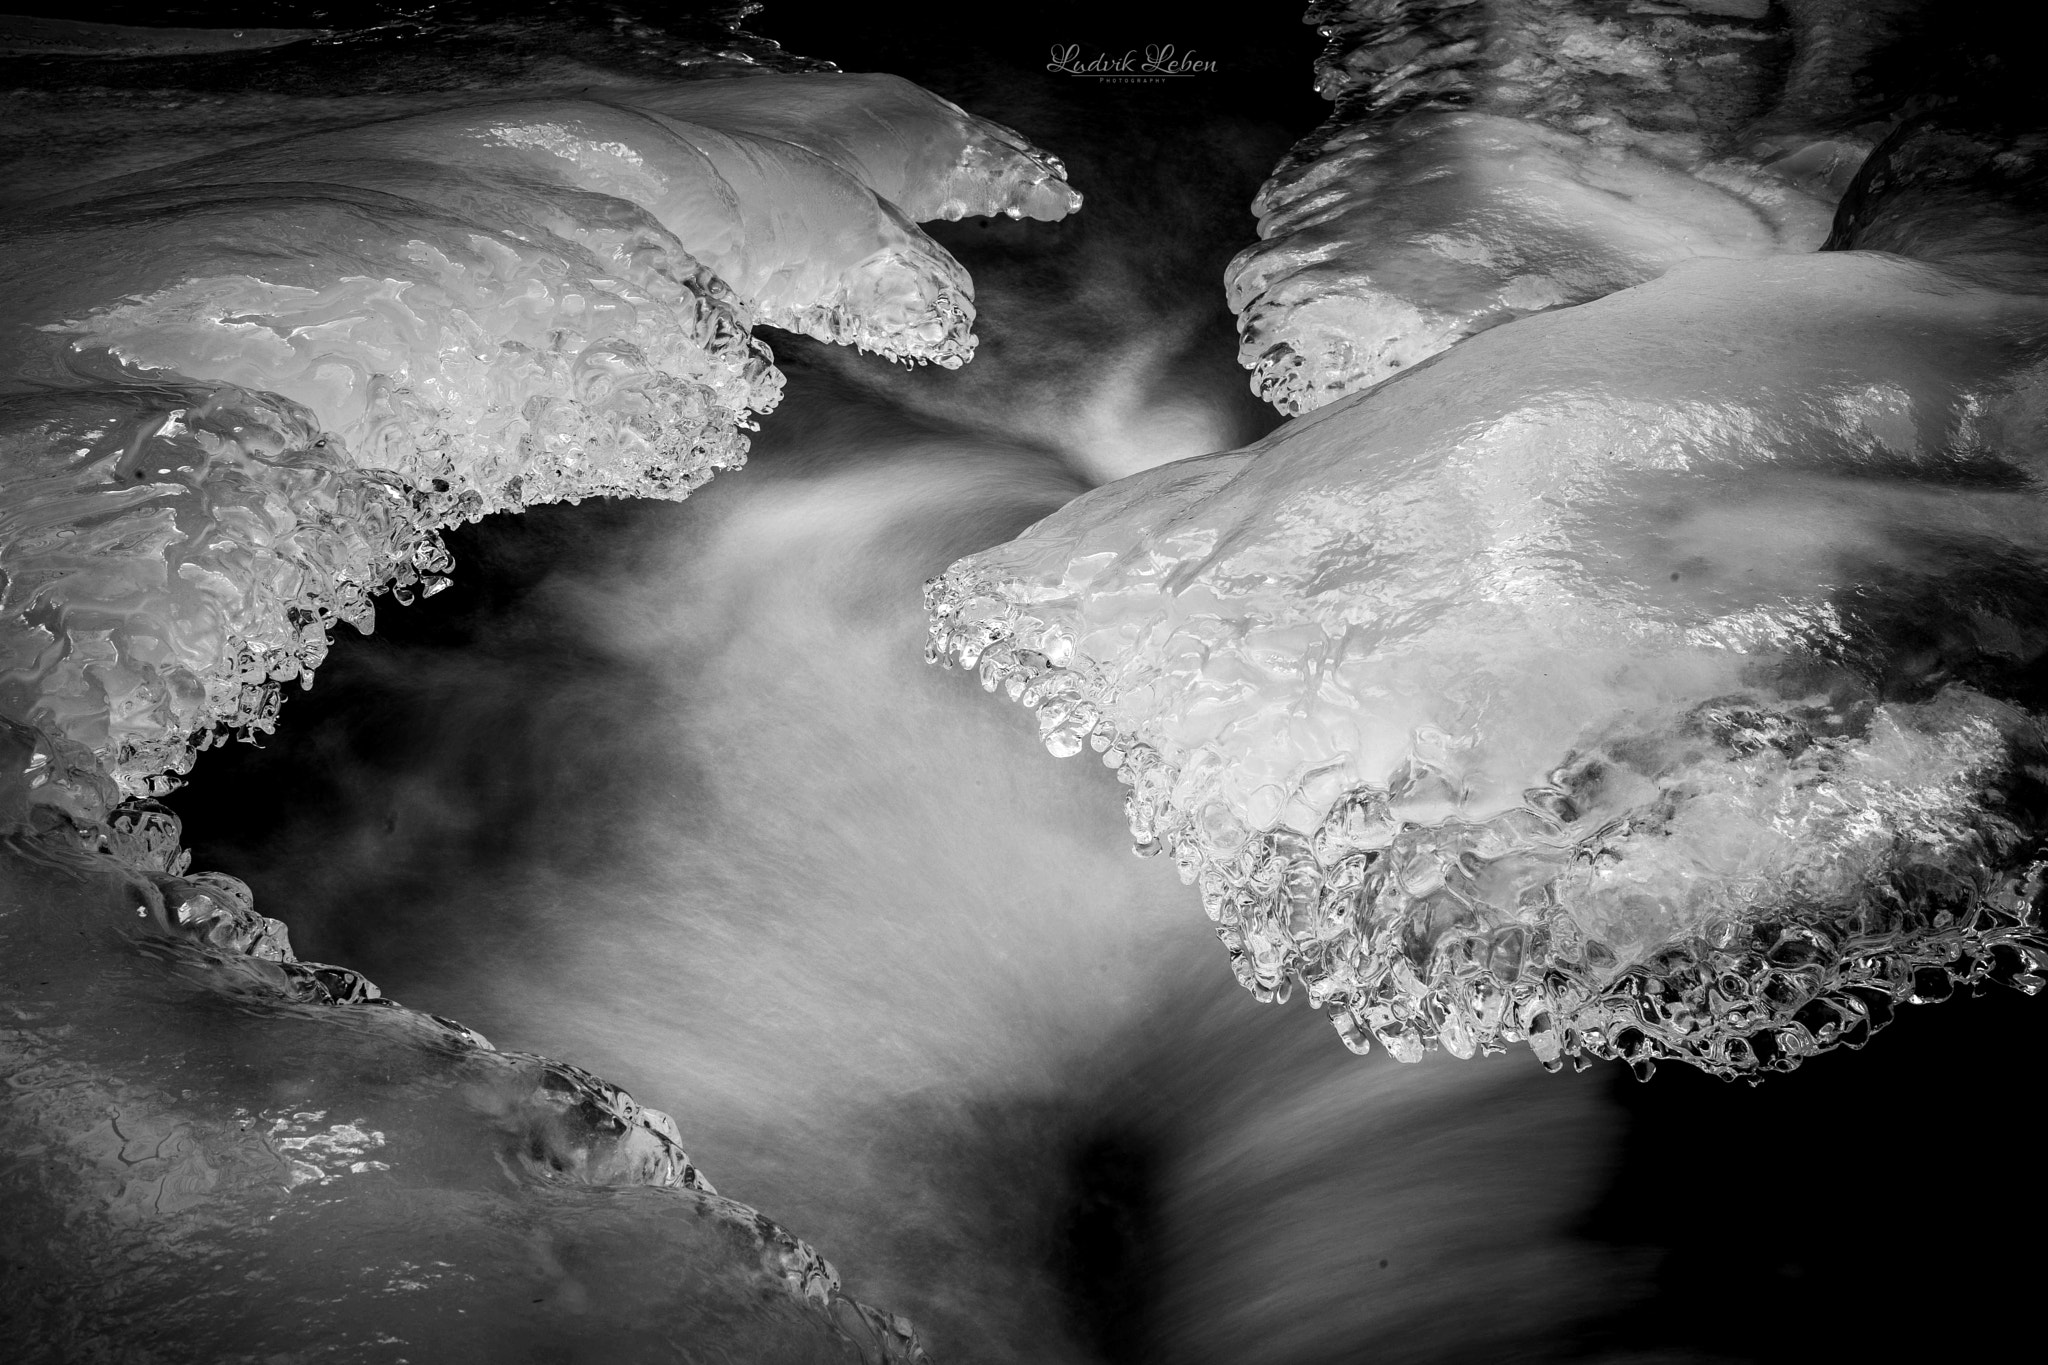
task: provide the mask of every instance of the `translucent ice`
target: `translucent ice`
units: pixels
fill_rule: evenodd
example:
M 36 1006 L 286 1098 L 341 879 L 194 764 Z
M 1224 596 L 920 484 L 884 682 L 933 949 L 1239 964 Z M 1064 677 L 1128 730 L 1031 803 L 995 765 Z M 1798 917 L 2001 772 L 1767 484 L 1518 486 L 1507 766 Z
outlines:
M 2048 651 L 2048 502 L 2037 429 L 2048 302 L 1879 253 L 1843 252 L 1684 265 L 1650 283 L 1482 334 L 1382 385 L 1299 419 L 1257 446 L 1165 466 L 1102 488 L 933 583 L 933 654 L 1033 707 L 1055 754 L 1095 747 L 1124 774 L 1140 851 L 1167 848 L 1200 892 L 1244 984 L 1268 998 L 1299 982 L 1356 1048 L 1374 1037 L 1405 1059 L 1438 1044 L 1462 1055 L 1523 1038 L 1548 1062 L 1566 1053 L 1686 1060 L 1734 1076 L 1860 1038 L 1899 1000 L 1934 998 L 1996 970 L 2038 989 L 2048 957 L 2026 930 L 2044 831 L 2043 743 L 2024 670 Z
M 678 274 L 702 260 L 760 320 L 909 359 L 957 364 L 971 354 L 971 289 L 961 268 L 845 167 L 780 138 L 710 128 L 597 100 L 525 100 L 395 119 L 248 148 L 85 191 L 39 207 L 51 215 L 87 196 L 94 207 L 176 187 L 307 182 L 400 197 L 395 213 L 420 204 L 499 228 L 541 229 L 574 241 L 652 228 L 654 240 L 629 244 L 646 254 L 661 245 L 685 254 Z
M 1255 202 L 1261 240 L 1234 260 L 1225 276 L 1254 390 L 1289 414 L 1310 410 L 1509 319 L 1585 301 L 1647 280 L 1685 260 L 1811 250 L 1825 237 L 1833 204 L 1884 127 L 1861 85 L 1863 64 L 1910 2 L 1870 6 L 1803 0 L 1781 10 L 1759 3 L 1612 4 L 1604 0 L 1331 0 L 1308 11 L 1328 42 L 1316 83 L 1337 111 L 1274 172 Z
M 449 565 L 432 532 L 493 511 L 595 495 L 679 496 L 743 459 L 751 414 L 774 406 L 782 379 L 748 328 L 761 321 L 908 360 L 958 366 L 973 351 L 971 285 L 962 269 L 861 176 L 930 208 L 1056 216 L 1074 205 L 1052 159 L 900 81 L 763 74 L 648 100 L 719 121 L 718 128 L 598 99 L 534 99 L 387 118 L 223 152 L 45 198 L 6 226 L 6 341 L 0 341 L 7 471 L 0 706 L 95 750 L 128 791 L 159 789 L 214 732 L 268 725 L 277 684 L 317 667 L 335 619 L 367 625 L 370 593 L 438 586 Z M 747 112 L 773 107 L 772 136 L 745 130 Z M 850 111 L 871 91 L 883 110 L 866 124 Z M 720 90 L 755 92 L 721 114 Z M 813 78 L 830 86 L 817 100 L 796 93 Z

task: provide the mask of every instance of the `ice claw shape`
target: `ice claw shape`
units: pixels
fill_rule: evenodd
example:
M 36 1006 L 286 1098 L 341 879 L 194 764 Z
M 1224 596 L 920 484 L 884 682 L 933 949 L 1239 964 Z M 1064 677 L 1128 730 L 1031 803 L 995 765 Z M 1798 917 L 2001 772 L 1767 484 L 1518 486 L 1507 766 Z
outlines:
M 280 683 L 312 675 L 336 620 L 368 628 L 376 592 L 406 599 L 444 587 L 452 563 L 434 533 L 493 512 L 585 496 L 681 496 L 744 459 L 752 416 L 775 406 L 783 379 L 749 328 L 763 322 L 908 361 L 956 367 L 973 354 L 972 282 L 882 191 L 904 196 L 919 212 L 1014 212 L 1054 218 L 1078 205 L 1052 157 L 894 78 L 780 74 L 441 108 L 238 148 L 49 197 L 6 225 L 7 322 L 0 344 L 5 472 L 0 544 L 8 575 L 0 624 L 0 708 L 93 749 L 128 795 L 162 794 L 222 735 L 270 727 Z

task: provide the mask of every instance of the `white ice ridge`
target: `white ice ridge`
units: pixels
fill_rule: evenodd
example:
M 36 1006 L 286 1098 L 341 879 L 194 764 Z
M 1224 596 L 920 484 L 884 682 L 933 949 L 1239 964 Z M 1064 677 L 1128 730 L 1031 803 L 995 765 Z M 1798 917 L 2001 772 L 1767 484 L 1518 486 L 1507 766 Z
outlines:
M 1243 984 L 1269 999 L 1299 983 L 1358 1051 L 1374 1038 L 1405 1060 L 1439 1045 L 1462 1056 L 1523 1039 L 1550 1065 L 1567 1055 L 1683 1059 L 1731 1077 L 1786 1066 L 1882 1024 L 1895 1001 L 1933 999 L 1994 974 L 2038 990 L 2048 955 L 2027 926 L 2040 883 L 2048 729 L 2025 704 L 2027 671 L 2048 649 L 2048 461 L 2039 442 L 2048 302 L 1878 252 L 1688 263 L 1645 285 L 1473 337 L 1435 360 L 1295 421 L 1258 445 L 1152 469 L 1084 496 L 1009 543 L 963 560 L 931 585 L 932 656 L 1033 707 L 1054 754 L 1095 747 L 1129 785 L 1130 827 L 1141 851 L 1168 849 L 1201 896 Z
M 783 380 L 750 328 L 762 322 L 914 363 L 962 364 L 974 350 L 972 282 L 909 218 L 1003 213 L 1053 219 L 1078 206 L 1057 161 L 1004 130 L 891 76 L 757 74 L 405 113 L 371 102 L 361 120 L 102 181 L 31 203 L 0 224 L 0 712 L 91 750 L 127 793 L 163 790 L 222 732 L 268 726 L 280 684 L 318 666 L 335 620 L 368 626 L 373 593 L 435 591 L 450 565 L 434 533 L 493 511 L 599 495 L 678 497 L 743 460 L 752 416 L 774 406 Z
M 1291 416 L 1378 381 L 1491 326 L 1645 282 L 1685 260 L 1811 251 L 1825 238 L 1833 205 L 1886 125 L 1866 107 L 1858 67 L 1916 0 L 1793 0 L 1781 7 L 1750 0 L 1625 4 L 1604 0 L 1316 0 L 1307 15 L 1328 40 L 1316 84 L 1336 112 L 1279 166 L 1254 201 L 1261 240 L 1230 263 L 1225 280 L 1253 390 Z

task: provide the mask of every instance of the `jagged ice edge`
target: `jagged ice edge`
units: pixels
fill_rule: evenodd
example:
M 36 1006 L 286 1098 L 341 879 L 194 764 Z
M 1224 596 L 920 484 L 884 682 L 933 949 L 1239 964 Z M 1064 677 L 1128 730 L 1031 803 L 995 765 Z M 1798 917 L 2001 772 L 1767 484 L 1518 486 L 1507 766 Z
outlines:
M 1118 690 L 1107 668 L 1077 655 L 1071 637 L 1004 596 L 1000 579 L 966 561 L 926 584 L 927 663 L 977 673 L 980 682 L 1035 711 L 1047 751 L 1064 758 L 1091 747 L 1130 789 L 1125 803 L 1135 852 L 1147 856 L 1170 850 L 1183 883 L 1197 885 L 1238 980 L 1261 1001 L 1285 1002 L 1297 981 L 1354 1053 L 1365 1054 L 1374 1038 L 1398 1061 L 1415 1062 L 1439 1047 L 1462 1059 L 1525 1042 L 1548 1070 L 1622 1059 L 1647 1081 L 1659 1060 L 1680 1060 L 1724 1079 L 1759 1080 L 1836 1047 L 1858 1048 L 1893 1018 L 1897 1003 L 1930 1003 L 1995 979 L 2033 996 L 2048 985 L 2048 939 L 2039 931 L 2038 908 L 2048 887 L 2048 859 L 2035 858 L 2023 873 L 1971 891 L 1926 923 L 1853 937 L 1789 915 L 1709 927 L 1708 933 L 1670 943 L 1603 981 L 1578 957 L 1586 937 L 1554 899 L 1536 910 L 1536 922 L 1495 931 L 1488 941 L 1449 935 L 1418 965 L 1385 924 L 1373 922 L 1374 881 L 1404 852 L 1430 853 L 1437 837 L 1494 837 L 1507 848 L 1526 848 L 1528 831 L 1509 824 L 1542 818 L 1523 809 L 1480 824 L 1404 825 L 1377 849 L 1359 847 L 1359 816 L 1385 793 L 1353 788 L 1314 832 L 1200 828 L 1208 785 L 1106 713 Z

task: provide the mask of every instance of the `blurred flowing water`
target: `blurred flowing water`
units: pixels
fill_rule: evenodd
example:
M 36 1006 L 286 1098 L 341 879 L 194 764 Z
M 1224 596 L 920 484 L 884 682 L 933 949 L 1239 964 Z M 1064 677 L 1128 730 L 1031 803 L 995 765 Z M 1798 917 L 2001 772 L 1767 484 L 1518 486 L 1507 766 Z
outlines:
M 912 371 L 772 333 L 790 394 L 757 438 L 751 463 L 678 505 L 594 502 L 487 521 L 454 536 L 454 588 L 345 641 L 266 746 L 210 754 L 177 805 L 198 865 L 243 876 L 307 958 L 356 966 L 398 999 L 603 1074 L 674 1114 L 699 1165 L 834 1259 L 854 1294 L 913 1316 L 938 1361 L 1771 1360 L 1956 1348 L 2009 1314 L 2038 1277 L 2029 1184 L 2041 1012 L 2015 996 L 1955 1002 L 1753 1092 L 1666 1070 L 1644 1087 L 1606 1069 L 1549 1077 L 1529 1055 L 1405 1066 L 1349 1056 L 1309 1010 L 1258 1005 L 1238 987 L 1171 868 L 1129 856 L 1111 774 L 1043 752 L 1028 715 L 923 664 L 919 584 L 958 556 L 1008 537 L 1093 484 L 1169 459 L 1247 443 L 1277 420 L 1247 392 L 1218 280 L 1253 228 L 1246 204 L 1275 158 L 1321 115 L 1307 84 L 1314 39 L 1286 6 L 1222 23 L 1170 7 L 1049 5 L 1002 17 L 919 4 L 875 14 L 776 4 L 751 25 L 795 51 L 907 76 L 1063 154 L 1089 205 L 1064 224 L 961 222 L 933 230 L 975 273 L 984 347 L 961 372 Z M 1116 52 L 1169 42 L 1221 69 L 1155 84 L 1113 85 L 1045 71 L 1052 45 Z

